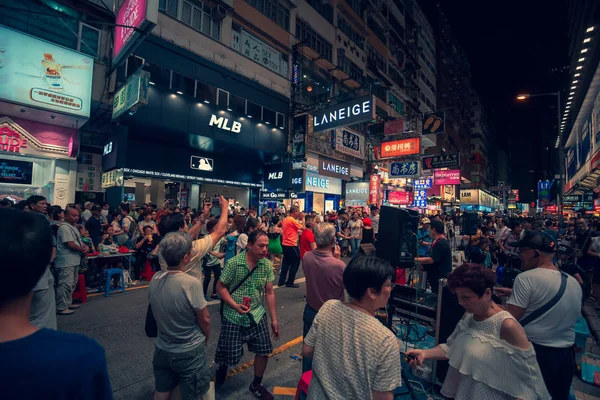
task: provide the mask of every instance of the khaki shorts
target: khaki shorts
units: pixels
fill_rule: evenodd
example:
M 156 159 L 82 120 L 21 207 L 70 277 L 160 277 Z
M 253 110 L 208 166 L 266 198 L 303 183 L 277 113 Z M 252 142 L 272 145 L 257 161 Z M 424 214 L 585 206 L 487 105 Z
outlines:
M 181 397 L 182 400 L 190 400 L 197 399 L 208 391 L 210 387 L 211 373 L 207 361 L 205 352 L 206 348 L 205 344 L 201 344 L 196 349 L 182 353 L 173 353 L 164 351 L 155 347 L 153 359 L 153 368 L 155 380 L 155 388 L 157 392 L 170 392 L 178 385 L 180 385 Z

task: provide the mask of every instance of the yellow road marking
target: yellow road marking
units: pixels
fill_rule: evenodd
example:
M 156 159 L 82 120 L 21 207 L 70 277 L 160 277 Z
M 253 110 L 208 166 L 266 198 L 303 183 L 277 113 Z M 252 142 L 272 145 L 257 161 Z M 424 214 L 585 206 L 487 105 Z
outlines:
M 290 341 L 275 349 L 273 353 L 268 356 L 270 358 L 279 354 L 300 343 L 303 341 L 303 337 L 300 336 Z M 234 376 L 249 369 L 254 364 L 254 360 L 245 363 L 237 366 L 233 368 L 228 372 L 227 377 L 229 378 Z
M 296 394 L 297 388 L 293 388 L 275 387 L 274 386 L 273 395 L 293 396 L 297 395 Z

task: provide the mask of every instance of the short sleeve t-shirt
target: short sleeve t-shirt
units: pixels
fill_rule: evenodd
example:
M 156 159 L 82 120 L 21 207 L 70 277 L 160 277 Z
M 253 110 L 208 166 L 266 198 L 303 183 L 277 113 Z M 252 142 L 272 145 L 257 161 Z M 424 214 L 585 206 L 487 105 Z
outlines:
M 343 261 L 337 259 L 329 252 L 317 250 L 306 253 L 302 261 L 302 267 L 306 280 L 306 301 L 309 306 L 315 310 L 319 310 L 326 301 L 334 299 L 344 301 L 344 290 L 343 275 L 346 265 Z
M 81 253 L 68 247 L 67 242 L 73 242 L 80 247 L 82 243 L 80 235 L 76 228 L 67 223 L 63 223 L 58 229 L 57 234 L 57 248 L 56 252 L 55 265 L 57 268 L 71 266 L 79 266 L 81 259 Z
M 104 349 L 95 341 L 82 335 L 64 332 L 43 328 L 26 337 L 8 342 L 0 343 L 0 377 L 0 391 L 2 399 L 10 400 L 25 399 L 42 399 L 57 400 L 69 398 L 78 399 L 108 400 L 113 399 Z
M 255 323 L 259 323 L 265 314 L 265 310 L 262 305 L 261 298 L 261 294 L 264 290 L 266 284 L 274 281 L 274 273 L 272 265 L 267 259 L 263 258 L 257 262 L 256 269 L 253 273 L 232 295 L 233 300 L 238 304 L 242 304 L 243 297 L 251 297 L 250 306 L 251 310 L 248 315 L 240 315 L 226 304 L 224 306 L 223 316 L 229 321 L 237 325 L 247 327 L 251 325 L 249 315 L 253 318 Z M 232 257 L 227 263 L 221 274 L 220 281 L 230 290 L 238 284 L 250 271 L 245 252 Z
M 575 338 L 574 326 L 581 313 L 582 290 L 577 281 L 569 275 L 567 279 L 567 286 L 565 292 L 557 304 L 541 316 L 528 324 L 524 328 L 528 338 L 532 343 L 550 347 L 563 348 L 573 345 Z M 537 268 L 518 274 L 515 280 L 512 293 L 507 303 L 526 310 L 522 319 L 549 302 L 557 293 L 560 287 L 561 280 L 560 271 L 541 268 Z
M 298 233 L 302 226 L 302 224 L 292 217 L 288 216 L 283 220 L 282 225 L 282 237 L 283 235 L 282 244 L 284 246 L 292 246 L 294 247 L 298 245 Z
M 149 288 L 149 299 L 158 328 L 158 334 L 155 344 L 161 350 L 173 353 L 181 353 L 193 350 L 205 341 L 205 336 L 197 323 L 196 312 L 201 310 L 207 306 L 201 281 L 182 272 L 173 273 L 162 271 L 153 276 Z
M 338 300 L 329 300 L 321 307 L 304 342 L 314 348 L 313 363 L 313 374 L 307 398 L 314 400 L 345 399 L 372 399 L 372 391 L 387 392 L 392 391 L 401 385 L 401 364 L 398 340 L 386 327 L 373 317 L 349 307 Z
M 315 240 L 313 232 L 307 229 L 302 232 L 300 240 L 300 256 L 302 260 L 305 254 L 305 253 L 311 251 L 311 243 L 315 243 Z
M 352 220 L 350 221 L 349 221 L 348 225 L 351 231 L 350 234 L 353 238 L 360 238 L 362 231 L 362 227 L 363 225 L 361 220 L 357 220 L 357 221 Z
M 442 278 L 446 278 L 448 274 L 452 271 L 452 256 L 450 246 L 448 240 L 445 238 L 440 238 L 432 244 L 432 248 L 429 257 L 433 258 L 433 263 L 428 265 L 424 265 L 429 276 L 429 277 L 438 279 Z
M 208 235 L 192 242 L 192 260 L 185 266 L 184 272 L 189 275 L 198 279 L 202 279 L 202 259 L 213 247 L 212 237 Z M 159 263 L 161 267 L 161 270 L 166 271 L 167 267 L 166 263 L 162 257 L 159 248 L 158 255 Z

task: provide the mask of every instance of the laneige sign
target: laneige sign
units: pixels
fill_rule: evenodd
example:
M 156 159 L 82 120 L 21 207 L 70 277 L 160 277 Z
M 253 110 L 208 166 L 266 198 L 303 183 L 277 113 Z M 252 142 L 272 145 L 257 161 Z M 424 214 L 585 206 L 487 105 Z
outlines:
M 346 180 L 350 180 L 350 164 L 343 162 L 335 160 L 322 157 L 319 157 L 319 168 L 318 170 L 320 175 L 329 176 Z
M 336 105 L 325 109 L 316 111 L 313 115 L 313 129 L 315 132 L 330 129 L 341 126 L 345 126 L 368 121 L 375 119 L 375 97 L 372 95 L 366 95 Z

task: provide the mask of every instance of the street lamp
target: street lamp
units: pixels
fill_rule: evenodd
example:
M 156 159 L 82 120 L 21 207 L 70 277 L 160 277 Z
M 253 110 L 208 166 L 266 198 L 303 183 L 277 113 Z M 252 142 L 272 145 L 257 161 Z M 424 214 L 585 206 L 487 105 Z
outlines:
M 562 202 L 564 186 L 565 171 L 564 148 L 560 143 L 562 134 L 561 121 L 561 112 L 560 91 L 555 92 L 536 94 L 520 94 L 516 96 L 517 100 L 522 101 L 526 100 L 532 97 L 549 96 L 557 96 L 557 127 L 558 135 L 555 147 L 558 148 L 559 156 L 559 183 L 560 185 L 557 197 L 559 219 L 559 223 L 563 223 L 564 218 L 563 217 L 562 210 L 563 202 Z M 570 95 L 573 96 L 575 92 L 571 92 Z M 566 113 L 568 113 L 567 109 Z

